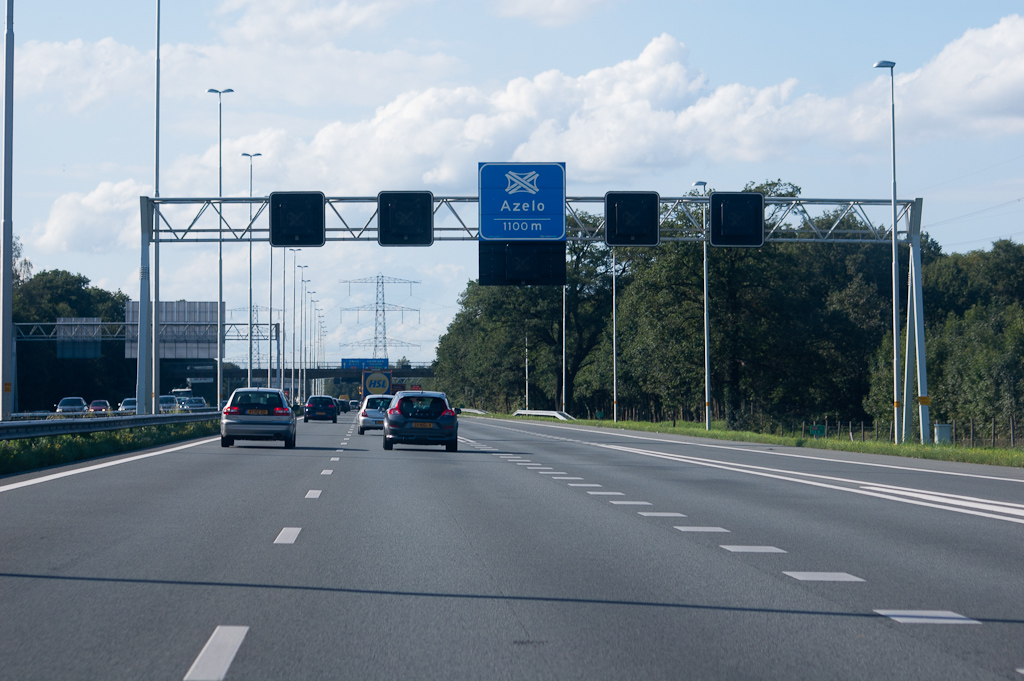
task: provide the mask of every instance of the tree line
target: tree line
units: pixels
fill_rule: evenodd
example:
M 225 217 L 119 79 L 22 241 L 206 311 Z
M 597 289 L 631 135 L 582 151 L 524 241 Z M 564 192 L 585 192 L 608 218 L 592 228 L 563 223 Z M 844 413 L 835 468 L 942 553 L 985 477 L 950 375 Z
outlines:
M 753 421 L 889 421 L 892 417 L 892 332 L 891 249 L 881 244 L 768 243 L 760 249 L 709 249 L 711 392 L 711 417 L 735 428 L 751 427 Z M 1024 392 L 1024 246 L 1000 240 L 989 250 L 945 255 L 936 241 L 922 234 L 922 260 L 931 418 L 937 422 L 1018 418 Z M 704 418 L 703 244 L 674 242 L 656 248 L 614 249 L 617 296 L 618 414 L 653 420 Z M 525 407 L 525 360 L 529 348 L 531 409 L 557 409 L 562 403 L 562 290 L 558 287 L 482 287 L 471 281 L 460 297 L 458 311 L 439 343 L 435 368 L 438 386 L 464 405 L 503 412 Z M 612 254 L 603 243 L 569 242 L 567 255 L 565 409 L 577 417 L 612 416 Z M 799 196 L 800 187 L 780 180 L 745 187 L 772 196 Z M 905 324 L 909 248 L 900 249 L 901 318 Z M 856 216 L 843 216 L 844 228 L 858 228 Z M 833 224 L 840 214 L 820 216 L 821 226 Z M 665 220 L 682 222 L 684 215 L 667 215 Z

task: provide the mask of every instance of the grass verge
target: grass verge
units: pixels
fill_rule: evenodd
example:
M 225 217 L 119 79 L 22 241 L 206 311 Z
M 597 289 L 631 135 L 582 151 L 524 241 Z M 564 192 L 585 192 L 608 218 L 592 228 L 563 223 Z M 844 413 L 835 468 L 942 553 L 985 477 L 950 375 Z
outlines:
M 102 432 L 0 441 L 0 475 L 9 475 L 106 456 L 155 447 L 171 443 L 208 436 L 219 433 L 220 421 L 215 419 L 209 421 L 141 427 Z
M 1013 449 L 956 447 L 949 445 L 924 445 L 913 443 L 898 445 L 886 442 L 852 440 L 833 437 L 816 439 L 774 435 L 747 431 L 732 431 L 724 428 L 724 423 L 712 423 L 712 428 L 709 432 L 702 423 L 680 422 L 675 426 L 668 422 L 657 423 L 620 421 L 616 423 L 606 420 L 581 420 L 571 421 L 572 424 L 667 434 L 684 435 L 691 437 L 793 447 L 803 447 L 904 457 L 1024 468 L 1024 451 Z M 487 414 L 493 416 L 516 420 L 525 419 L 551 422 L 551 419 Z

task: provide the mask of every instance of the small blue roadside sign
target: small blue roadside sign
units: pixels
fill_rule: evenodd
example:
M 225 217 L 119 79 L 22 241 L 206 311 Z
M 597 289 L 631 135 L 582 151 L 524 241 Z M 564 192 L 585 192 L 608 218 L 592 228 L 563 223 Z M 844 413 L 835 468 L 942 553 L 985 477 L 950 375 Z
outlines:
M 566 241 L 565 214 L 566 180 L 564 163 L 479 163 L 479 240 L 539 240 Z

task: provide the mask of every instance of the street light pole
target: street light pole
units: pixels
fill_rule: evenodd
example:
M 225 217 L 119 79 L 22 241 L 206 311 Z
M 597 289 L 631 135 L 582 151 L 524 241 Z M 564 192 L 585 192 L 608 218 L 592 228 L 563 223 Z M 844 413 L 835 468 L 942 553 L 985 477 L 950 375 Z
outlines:
M 249 223 L 248 227 L 249 245 L 249 296 L 248 303 L 249 307 L 248 326 L 248 360 L 247 387 L 252 387 L 253 345 L 253 301 L 252 278 L 252 205 L 250 200 L 249 209 Z M 251 200 L 253 193 L 253 158 L 261 156 L 261 153 L 252 154 L 243 152 L 241 156 L 248 157 L 250 166 L 249 189 L 249 197 Z
M 705 375 L 705 420 L 706 430 L 710 431 L 710 362 L 709 285 L 708 232 L 706 218 L 706 204 L 702 203 L 702 226 L 704 230 L 703 249 L 704 323 Z M 701 188 L 703 197 L 706 197 L 706 181 L 696 181 L 692 186 Z
M 223 231 L 223 203 L 218 206 L 219 223 L 218 230 L 218 283 L 217 330 L 216 348 L 217 358 L 217 384 L 216 395 L 218 410 L 222 400 L 223 382 L 223 338 L 224 334 L 223 325 L 223 251 L 222 247 Z M 230 88 L 219 90 L 210 88 L 207 92 L 218 94 L 218 197 L 223 198 L 222 179 L 222 94 L 235 92 Z
M 901 443 L 905 440 L 902 425 L 902 412 L 903 406 L 900 401 L 901 388 L 900 369 L 901 362 L 899 349 L 900 337 L 899 302 L 899 269 L 897 231 L 897 192 L 896 169 L 895 125 L 894 74 L 895 62 L 882 60 L 875 63 L 873 68 L 888 68 L 890 72 L 891 98 L 891 137 L 892 179 L 892 264 L 893 328 L 893 388 L 894 420 L 893 430 L 895 443 Z
M 299 334 L 299 330 L 297 324 L 297 315 L 298 311 L 297 302 L 297 289 L 299 288 L 302 275 L 297 272 L 297 269 L 309 267 L 307 266 L 299 266 L 293 261 L 293 309 L 291 349 L 291 363 L 290 384 L 292 399 L 296 399 L 295 385 L 296 373 L 296 338 Z M 297 254 L 294 259 L 297 260 Z M 289 249 L 292 250 L 300 250 L 298 249 Z

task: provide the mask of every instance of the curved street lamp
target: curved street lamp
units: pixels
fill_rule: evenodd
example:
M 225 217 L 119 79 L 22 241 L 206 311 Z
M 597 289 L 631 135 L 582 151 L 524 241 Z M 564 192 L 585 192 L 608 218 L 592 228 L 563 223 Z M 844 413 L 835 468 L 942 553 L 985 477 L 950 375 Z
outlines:
M 891 98 L 891 126 L 892 192 L 891 202 L 892 210 L 892 284 L 893 306 L 893 388 L 894 422 L 893 430 L 895 443 L 902 443 L 904 439 L 901 416 L 903 407 L 900 401 L 901 384 L 900 373 L 900 357 L 899 346 L 900 340 L 898 258 L 897 223 L 897 192 L 896 169 L 895 127 L 894 81 L 894 62 L 884 60 L 874 63 L 873 68 L 888 68 L 890 72 Z
M 248 304 L 249 308 L 248 329 L 248 360 L 247 387 L 252 387 L 253 343 L 253 301 L 252 278 L 252 205 L 250 200 L 249 207 L 249 225 L 247 229 L 249 237 L 249 299 Z M 253 154 L 242 152 L 241 157 L 248 157 L 250 166 L 249 189 L 249 198 L 252 199 L 253 187 L 253 158 L 262 156 L 261 152 Z M 268 357 L 270 354 L 269 343 L 270 335 L 268 330 Z M 271 385 L 268 380 L 268 387 Z
M 218 410 L 222 401 L 223 379 L 223 351 L 222 347 L 224 334 L 222 309 L 223 305 L 223 253 L 222 249 L 223 229 L 223 205 L 221 204 L 218 209 L 219 220 L 218 237 L 218 288 L 217 325 L 217 386 L 216 395 Z M 233 93 L 233 89 L 228 88 L 220 90 L 210 88 L 206 92 L 218 94 L 218 197 L 223 198 L 222 179 L 222 94 Z

